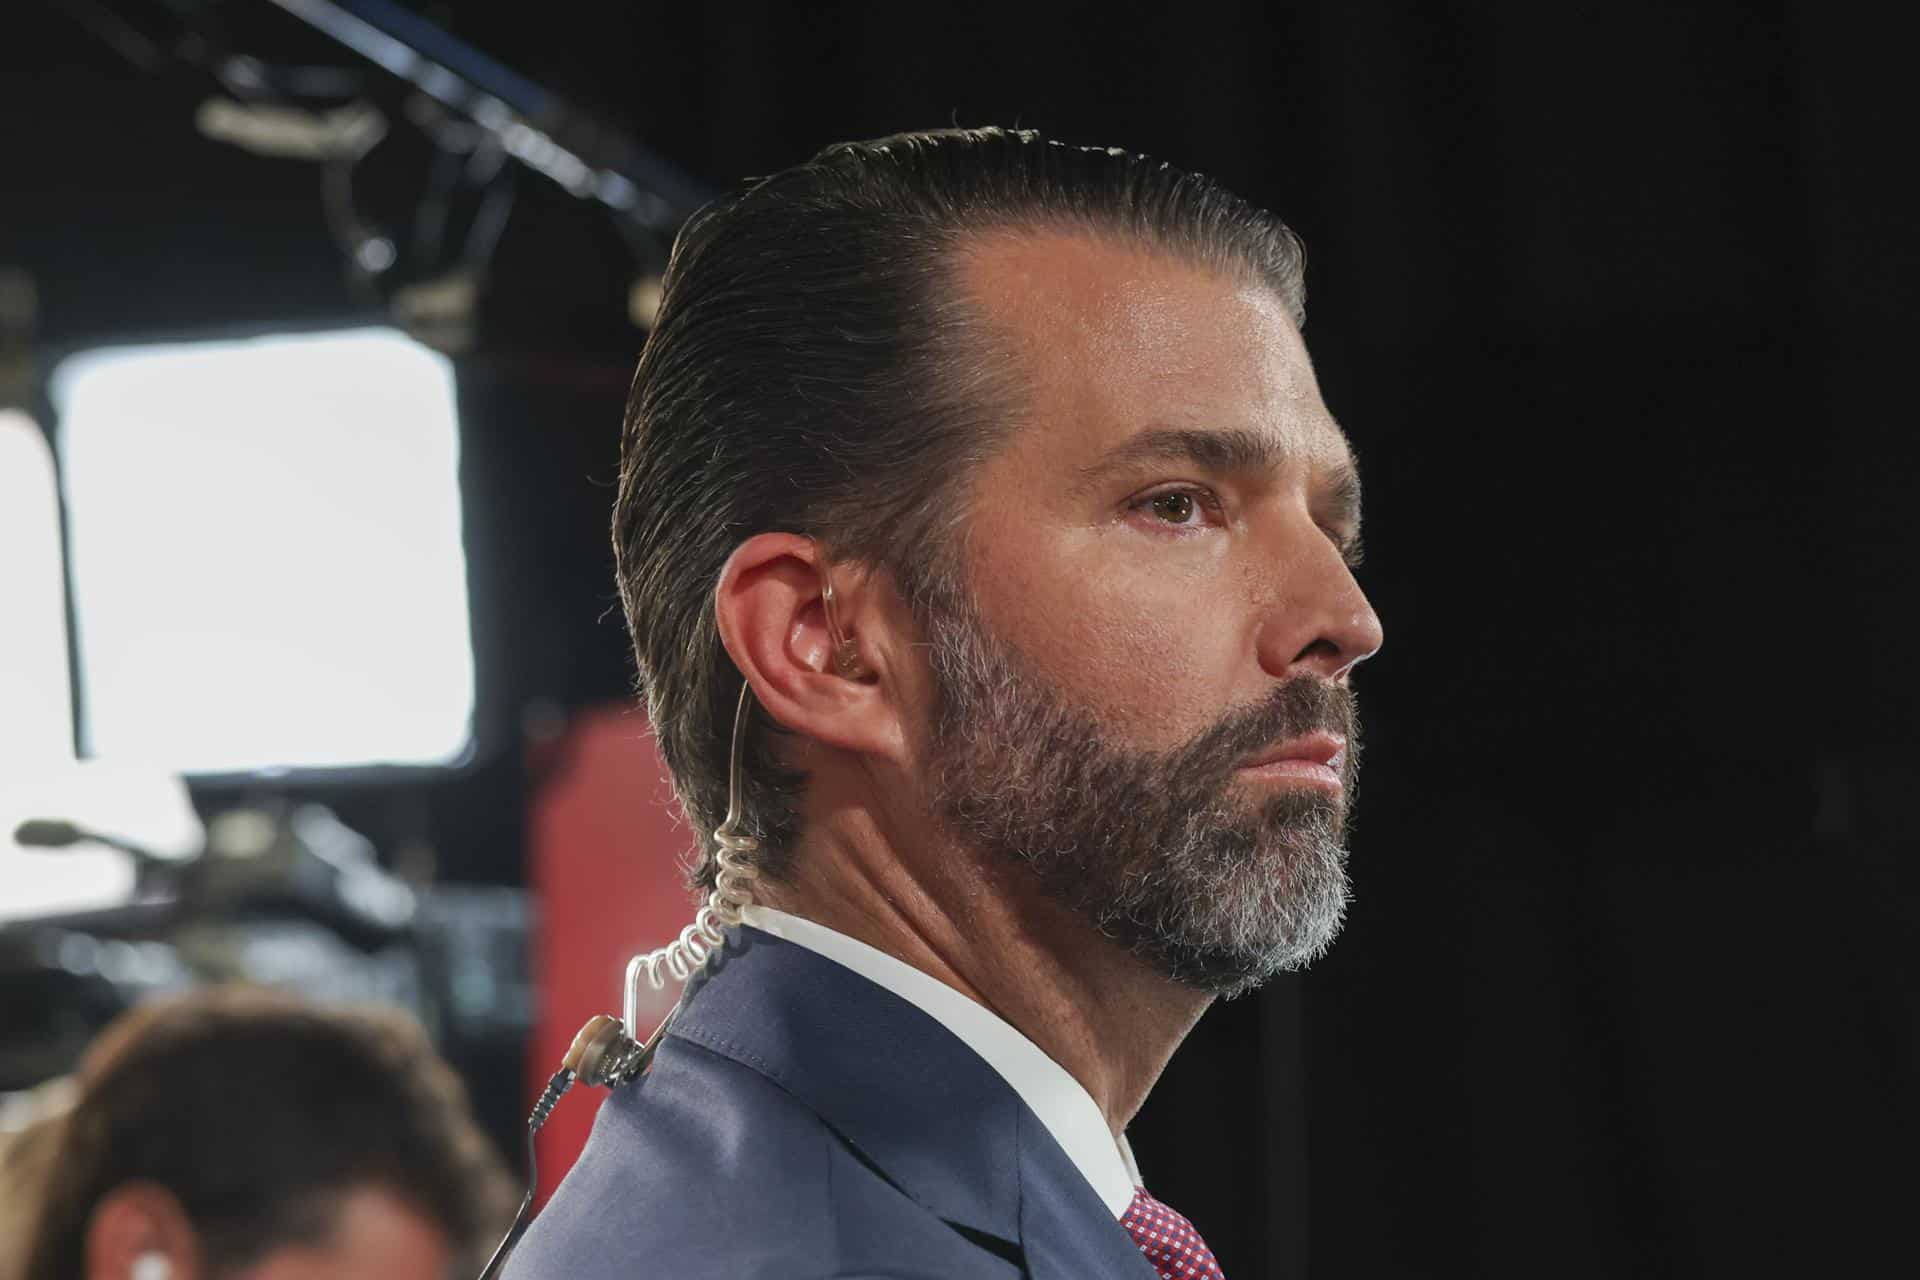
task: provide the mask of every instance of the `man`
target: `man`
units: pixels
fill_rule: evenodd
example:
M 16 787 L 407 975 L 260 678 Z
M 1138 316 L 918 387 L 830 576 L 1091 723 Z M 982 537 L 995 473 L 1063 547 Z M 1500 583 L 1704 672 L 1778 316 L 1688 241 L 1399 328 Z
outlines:
M 730 726 L 743 677 L 758 708 L 744 742 L 740 827 L 754 836 L 752 906 L 694 984 L 646 1079 L 608 1099 L 588 1148 L 508 1268 L 511 1276 L 1217 1276 L 1192 1225 L 1143 1192 L 1122 1134 L 1173 1051 L 1207 1005 L 1318 956 L 1336 931 L 1347 896 L 1342 839 L 1359 757 L 1349 677 L 1381 644 L 1381 626 L 1350 572 L 1359 539 L 1358 484 L 1349 447 L 1322 402 L 1302 344 L 1301 250 L 1287 228 L 1205 180 L 1123 152 L 1065 147 L 1025 132 L 955 130 L 840 145 L 706 209 L 681 233 L 630 402 L 614 531 L 621 584 L 657 737 L 695 827 L 712 832 L 728 808 Z M 718 860 L 709 840 L 695 880 L 712 888 Z
M 45 1121 L 0 1168 L 12 1208 L 26 1204 L 24 1239 L 6 1242 L 24 1280 L 439 1280 L 455 1269 L 472 1272 L 511 1211 L 513 1190 L 501 1163 L 471 1117 L 462 1087 L 416 1025 L 396 1015 L 319 1009 L 265 991 L 219 988 L 134 1008 L 103 1032 L 77 1073 L 70 1109 Z

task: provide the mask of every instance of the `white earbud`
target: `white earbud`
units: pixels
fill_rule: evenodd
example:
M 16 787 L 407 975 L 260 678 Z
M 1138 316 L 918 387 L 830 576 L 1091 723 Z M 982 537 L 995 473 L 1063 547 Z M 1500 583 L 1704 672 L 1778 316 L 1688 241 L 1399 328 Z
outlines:
M 166 1256 L 158 1251 L 148 1251 L 139 1255 L 133 1260 L 129 1273 L 129 1280 L 172 1280 L 172 1267 Z

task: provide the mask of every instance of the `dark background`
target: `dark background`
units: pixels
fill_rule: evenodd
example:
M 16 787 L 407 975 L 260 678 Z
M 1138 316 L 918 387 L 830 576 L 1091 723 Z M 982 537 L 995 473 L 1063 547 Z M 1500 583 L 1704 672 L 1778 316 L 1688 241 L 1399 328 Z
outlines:
M 782 167 L 834 139 L 951 123 L 1019 123 L 1077 143 L 1123 144 L 1211 174 L 1290 219 L 1310 245 L 1310 341 L 1328 400 L 1355 440 L 1369 484 L 1368 586 L 1390 638 L 1361 681 L 1370 735 L 1349 931 L 1312 973 L 1208 1014 L 1133 1130 L 1153 1190 L 1197 1221 L 1231 1277 L 1844 1275 L 1907 1248 L 1913 1191 L 1916 883 L 1909 823 L 1920 684 L 1910 657 L 1915 459 L 1908 356 L 1915 277 L 1908 45 L 1825 4 L 1060 4 L 844 7 L 549 0 L 538 5 L 415 5 L 477 47 L 606 117 L 711 184 Z M 521 874 L 527 708 L 577 709 L 623 696 L 631 676 L 605 538 L 622 398 L 640 338 L 622 313 L 631 260 L 599 211 L 526 174 L 492 271 L 480 346 L 460 363 L 467 531 L 480 696 L 480 757 L 457 775 L 309 786 L 383 846 L 427 841 L 446 880 L 512 884 Z M 45 352 L 135 335 L 314 323 L 367 311 L 325 229 L 313 166 L 252 156 L 197 135 L 190 115 L 213 86 L 181 68 L 144 73 L 54 6 L 25 5 L 0 26 L 0 259 L 32 270 Z M 284 56 L 350 62 L 260 6 L 224 5 L 236 31 Z M 519 1063 L 476 1068 L 480 1098 L 503 1135 L 524 1104 Z M 410 162 L 401 147 L 367 176 L 368 209 L 406 189 Z

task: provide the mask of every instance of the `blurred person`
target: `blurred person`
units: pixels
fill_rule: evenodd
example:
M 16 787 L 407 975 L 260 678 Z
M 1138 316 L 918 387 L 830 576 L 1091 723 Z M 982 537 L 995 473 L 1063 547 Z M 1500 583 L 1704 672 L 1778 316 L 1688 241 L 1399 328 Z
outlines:
M 34 1225 L 40 1190 L 44 1187 L 59 1134 L 59 1117 L 70 1107 L 75 1085 L 71 1077 L 61 1076 L 19 1093 L 9 1093 L 0 1105 L 0 1280 L 17 1280 L 25 1263 L 24 1251 Z
M 1078 1277 L 1219 1277 L 1194 1224 L 1146 1192 L 1123 1133 L 1173 1052 L 1209 1004 L 1308 963 L 1332 942 L 1348 898 L 1345 839 L 1360 746 L 1350 677 L 1382 644 L 1381 624 L 1356 581 L 1360 489 L 1350 445 L 1323 403 L 1303 341 L 1302 250 L 1289 228 L 1206 179 L 1119 149 L 1067 147 L 1028 131 L 943 130 L 840 145 L 708 205 L 679 234 L 627 409 L 614 533 L 619 579 L 654 731 L 695 828 L 712 833 L 728 810 L 730 744 L 744 714 L 741 852 L 705 841 L 694 882 L 750 902 L 692 983 L 646 1077 L 603 1105 L 587 1148 L 506 1268 L 510 1277 Z
M 475 1270 L 511 1212 L 515 1192 L 503 1165 L 471 1116 L 464 1088 L 414 1021 L 397 1011 L 320 1008 L 266 990 L 227 987 L 141 1004 L 108 1025 L 73 1075 L 70 1104 L 20 1135 L 0 1162 L 0 1182 L 19 1235 L 17 1273 L 0 1266 L 0 1278 L 24 1280 L 345 1280 L 349 1277 L 435 1280 Z

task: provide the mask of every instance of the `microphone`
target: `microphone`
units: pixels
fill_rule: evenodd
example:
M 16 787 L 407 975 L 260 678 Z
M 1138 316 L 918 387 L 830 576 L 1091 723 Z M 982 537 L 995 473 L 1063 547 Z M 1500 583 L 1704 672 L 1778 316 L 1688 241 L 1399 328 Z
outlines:
M 96 845 L 121 852 L 133 860 L 138 874 L 144 878 L 155 874 L 177 861 L 124 838 L 88 828 L 67 819 L 51 818 L 29 818 L 18 823 L 13 830 L 14 841 L 23 848 L 50 850 L 68 849 L 78 845 Z
M 32 818 L 21 821 L 15 828 L 13 838 L 20 846 L 49 849 L 68 847 L 89 839 L 89 835 L 74 823 L 61 819 Z

